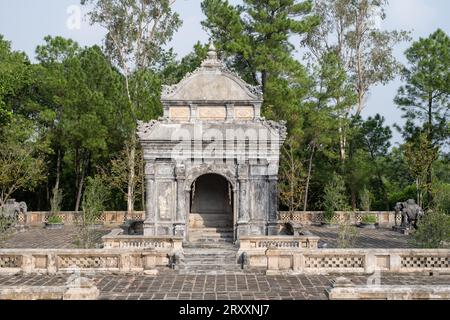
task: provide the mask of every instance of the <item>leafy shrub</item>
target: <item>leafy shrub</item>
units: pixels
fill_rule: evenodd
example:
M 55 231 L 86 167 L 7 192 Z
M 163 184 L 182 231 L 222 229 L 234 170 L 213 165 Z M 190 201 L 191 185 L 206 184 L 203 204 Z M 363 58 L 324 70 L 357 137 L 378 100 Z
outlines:
M 368 189 L 364 187 L 360 195 L 361 209 L 364 211 L 369 212 L 371 209 L 372 195 Z
M 354 247 L 354 245 L 359 234 L 357 228 L 350 223 L 350 212 L 349 214 L 348 212 L 344 214 L 344 218 L 340 224 L 339 229 L 337 243 L 338 248 L 347 248 Z
M 93 247 L 95 242 L 95 232 L 92 227 L 98 220 L 105 208 L 105 203 L 108 199 L 110 194 L 109 190 L 105 185 L 100 177 L 96 176 L 94 178 L 90 177 L 87 180 L 86 187 L 83 198 L 81 220 L 79 224 L 79 230 L 78 235 L 79 239 L 78 244 L 85 248 Z
M 61 204 L 63 195 L 62 194 L 62 190 L 58 188 L 55 186 L 52 191 L 53 194 L 51 199 L 50 200 L 51 215 L 53 216 L 58 214 L 60 212 L 61 208 Z
M 372 214 L 365 214 L 367 215 L 363 215 L 361 221 L 364 224 L 373 224 L 377 223 L 377 216 Z
M 56 215 L 52 215 L 48 217 L 47 222 L 47 223 L 54 224 L 58 224 L 63 222 L 62 218 L 59 216 Z
M 333 175 L 331 181 L 325 186 L 323 200 L 324 214 L 324 218 L 326 223 L 331 223 L 334 219 L 335 215 L 335 211 L 343 211 L 348 209 L 348 205 L 347 200 L 345 193 L 346 191 L 344 181 L 341 177 L 337 175 Z
M 422 219 L 420 219 L 417 225 L 417 229 L 413 235 L 413 243 L 417 246 L 423 248 L 450 248 L 450 216 L 441 210 L 437 210 L 433 211 L 430 211 L 425 214 Z

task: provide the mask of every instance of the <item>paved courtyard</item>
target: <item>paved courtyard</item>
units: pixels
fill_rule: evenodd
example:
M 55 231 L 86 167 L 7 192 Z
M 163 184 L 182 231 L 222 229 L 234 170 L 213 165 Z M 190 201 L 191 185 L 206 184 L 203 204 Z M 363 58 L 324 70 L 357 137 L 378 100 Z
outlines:
M 306 299 L 319 300 L 328 299 L 324 291 L 331 286 L 332 282 L 338 275 L 301 275 L 267 276 L 261 273 L 254 273 L 219 275 L 181 275 L 176 271 L 166 270 L 157 276 L 106 274 L 84 275 L 92 279 L 100 291 L 99 299 L 106 300 L 144 300 L 148 299 L 163 300 L 269 300 L 302 300 Z M 6 275 L 0 275 L 0 286 L 56 286 L 66 284 L 69 275 L 27 275 L 19 274 L 14 276 Z M 450 275 L 432 276 L 427 276 L 423 274 L 383 274 L 381 280 L 381 285 L 450 285 Z M 356 284 L 365 285 L 367 281 L 367 275 L 347 275 Z
M 62 230 L 48 230 L 41 227 L 33 227 L 24 232 L 13 235 L 6 240 L 0 243 L 0 247 L 7 248 L 77 248 L 77 229 L 72 226 L 66 226 Z M 373 230 L 357 228 L 358 234 L 356 241 L 353 247 L 358 248 L 409 248 L 413 246 L 409 241 L 410 237 L 398 233 L 386 228 L 382 228 Z M 327 248 L 333 248 L 337 247 L 338 230 L 319 227 L 309 226 L 304 229 L 310 231 L 315 235 L 320 237 L 319 244 L 322 248 L 325 244 Z M 101 242 L 101 237 L 109 232 L 112 228 L 104 228 L 96 231 L 96 240 L 99 245 Z
M 10 236 L 5 240 L 0 242 L 0 247 L 3 248 L 78 248 L 78 237 L 77 228 L 74 226 L 66 226 L 62 229 L 49 230 L 42 227 L 33 227 L 23 232 L 14 234 L 15 235 Z M 100 245 L 102 236 L 110 232 L 111 228 L 103 228 L 95 231 L 95 240 Z

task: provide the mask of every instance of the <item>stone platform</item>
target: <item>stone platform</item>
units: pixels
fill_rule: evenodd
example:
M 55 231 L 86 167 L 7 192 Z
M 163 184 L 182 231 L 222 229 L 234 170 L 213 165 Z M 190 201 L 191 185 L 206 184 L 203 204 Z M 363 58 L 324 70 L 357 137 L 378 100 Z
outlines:
M 16 234 L 10 237 L 0 245 L 1 248 L 77 248 L 76 241 L 76 228 L 73 226 L 65 226 L 60 230 L 48 230 L 41 227 L 32 227 L 22 233 Z M 387 228 L 383 228 L 372 230 L 358 228 L 359 234 L 353 247 L 356 248 L 413 248 L 414 246 L 409 242 L 410 236 L 404 235 Z M 314 235 L 320 237 L 319 246 L 326 244 L 326 248 L 333 248 L 337 247 L 338 229 L 328 229 L 320 227 L 308 226 L 304 229 L 309 231 Z M 96 231 L 98 236 L 96 238 L 99 244 L 101 244 L 101 237 L 109 232 L 113 229 L 106 227 Z
M 333 281 L 340 275 L 299 275 L 269 276 L 256 272 L 241 274 L 211 275 L 184 275 L 177 271 L 166 270 L 157 276 L 135 275 L 121 275 L 108 273 L 91 275 L 86 274 L 82 276 L 91 279 L 100 292 L 99 299 L 108 300 L 145 300 L 149 299 L 164 300 L 177 300 L 181 299 L 196 300 L 227 300 L 231 299 L 242 300 L 322 300 L 329 299 L 325 291 L 333 286 Z M 71 275 L 66 274 L 58 275 L 29 275 L 19 274 L 14 276 L 6 275 L 0 275 L 0 286 L 64 286 Z M 381 285 L 430 285 L 438 287 L 450 285 L 450 276 L 446 275 L 436 276 L 427 276 L 423 274 L 381 274 Z M 346 275 L 355 285 L 366 285 L 368 275 Z

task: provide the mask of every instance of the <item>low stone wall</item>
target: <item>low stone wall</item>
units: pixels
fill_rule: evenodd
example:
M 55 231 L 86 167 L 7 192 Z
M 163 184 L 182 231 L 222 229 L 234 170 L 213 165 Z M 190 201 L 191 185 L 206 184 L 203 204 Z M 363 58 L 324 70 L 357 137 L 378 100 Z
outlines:
M 309 225 L 320 224 L 325 222 L 324 217 L 322 211 L 307 211 L 305 212 L 301 211 L 292 213 L 288 212 L 280 211 L 279 214 L 279 223 L 285 223 L 290 221 L 299 223 L 305 225 Z M 396 218 L 399 225 L 401 221 L 401 215 L 395 216 L 395 212 L 385 211 L 374 211 L 372 212 L 350 212 L 350 223 L 355 224 L 361 223 L 362 217 L 369 214 L 376 215 L 379 226 L 386 227 L 391 227 L 396 225 Z M 345 216 L 349 212 L 336 212 L 335 218 L 337 222 L 343 221 Z
M 450 273 L 450 250 L 446 249 L 292 249 L 292 250 L 273 248 L 266 249 L 240 249 L 247 255 L 248 267 L 253 267 L 266 268 L 268 274 L 278 274 L 286 272 L 322 274 L 333 273 L 372 273 L 378 270 L 382 272 L 395 272 L 400 273 L 423 272 L 441 272 Z
M 113 248 L 132 249 L 159 249 L 182 250 L 182 245 L 183 237 L 167 236 L 153 236 L 131 235 L 122 235 L 123 231 L 122 229 L 114 229 L 108 234 L 102 237 L 104 248 L 109 249 Z
M 29 226 L 36 225 L 41 225 L 48 221 L 47 220 L 51 213 L 46 211 L 30 211 L 25 214 L 21 213 L 19 216 L 19 222 Z M 126 213 L 125 211 L 105 211 L 97 221 L 99 223 L 106 225 L 118 225 L 123 224 Z M 70 225 L 75 224 L 81 212 L 71 211 L 61 211 L 58 215 L 66 225 Z M 145 217 L 145 211 L 134 211 L 132 215 L 128 218 L 134 220 L 143 220 Z
M 431 285 L 412 285 L 408 286 L 390 285 L 385 285 L 381 286 L 358 286 L 338 287 L 334 287 L 326 291 L 327 295 L 330 300 L 450 300 L 450 286 L 446 285 L 439 286 Z
M 126 249 L 0 249 L 0 273 L 15 273 L 19 272 L 30 273 L 48 273 L 50 274 L 59 272 L 90 271 L 129 272 L 140 272 L 148 270 L 153 270 L 158 267 L 164 267 L 169 265 L 169 258 L 173 253 L 173 248 L 160 248 L 151 250 L 133 249 L 128 248 Z
M 264 250 L 268 248 L 286 249 L 290 250 L 291 249 L 303 248 L 304 249 L 317 249 L 318 245 L 319 237 L 315 236 L 241 236 L 239 240 L 240 250 L 250 250 L 255 249 L 260 250 Z
M 99 289 L 95 286 L 93 282 L 89 279 L 74 275 L 72 280 L 65 285 L 59 286 L 0 286 L 0 300 L 93 300 L 98 298 L 100 293 Z
M 280 223 L 283 223 L 291 221 L 306 225 L 319 224 L 324 223 L 323 212 L 321 211 L 309 211 L 303 212 L 301 211 L 292 213 L 281 211 L 278 214 Z M 359 224 L 363 216 L 369 214 L 377 215 L 377 222 L 380 226 L 387 227 L 391 227 L 395 225 L 395 212 L 389 212 L 376 211 L 372 212 L 350 212 L 350 221 L 354 224 Z M 26 215 L 22 213 L 19 216 L 19 222 L 28 225 L 41 225 L 46 222 L 51 212 L 43 211 L 29 211 Z M 126 212 L 124 211 L 105 211 L 98 220 L 97 222 L 107 225 L 119 225 L 123 223 Z M 80 213 L 73 211 L 63 211 L 58 214 L 66 225 L 75 224 Z M 135 220 L 143 220 L 145 217 L 145 211 L 136 211 L 131 215 L 130 219 Z M 343 220 L 345 212 L 336 212 L 336 220 L 341 221 Z M 397 221 L 398 225 L 401 221 L 401 216 L 397 215 Z

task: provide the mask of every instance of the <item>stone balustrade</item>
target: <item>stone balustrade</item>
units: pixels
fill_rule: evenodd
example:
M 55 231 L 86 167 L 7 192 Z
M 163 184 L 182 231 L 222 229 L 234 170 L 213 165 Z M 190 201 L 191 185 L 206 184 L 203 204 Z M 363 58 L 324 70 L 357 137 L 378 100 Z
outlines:
M 239 240 L 240 246 L 240 250 L 257 249 L 277 248 L 278 249 L 314 249 L 318 247 L 318 242 L 320 238 L 316 236 L 241 236 Z
M 51 213 L 47 211 L 30 211 L 25 214 L 21 213 L 19 216 L 19 222 L 20 222 L 26 225 L 41 225 L 46 222 Z M 118 225 L 123 224 L 126 213 L 125 211 L 104 211 L 97 221 L 97 223 L 107 225 Z M 62 211 L 57 214 L 62 220 L 64 224 L 69 225 L 77 224 L 76 223 L 81 212 L 71 211 Z M 145 216 L 144 211 L 135 211 L 127 218 L 133 220 L 144 220 Z
M 325 274 L 330 273 L 372 273 L 376 271 L 387 272 L 407 273 L 418 272 L 450 272 L 450 250 L 446 249 L 331 249 L 285 250 L 274 248 L 268 248 L 262 257 L 261 252 L 248 252 L 248 259 L 250 266 L 267 268 L 267 274 L 278 274 L 284 272 Z
M 300 223 L 306 225 L 319 224 L 324 222 L 323 213 L 322 211 L 301 211 L 292 213 L 283 211 L 278 211 L 278 219 L 281 224 L 290 221 Z M 376 215 L 378 225 L 386 227 L 390 227 L 395 225 L 395 212 L 372 211 L 374 212 L 350 212 L 350 219 L 351 223 L 356 224 L 360 223 L 363 216 L 369 214 Z M 51 213 L 47 211 L 29 211 L 26 215 L 22 213 L 19 216 L 19 221 L 24 224 L 29 225 L 41 225 L 46 222 Z M 126 212 L 124 211 L 105 211 L 96 222 L 107 225 L 119 225 L 123 223 Z M 58 214 L 66 225 L 76 224 L 78 212 L 72 211 L 63 211 Z M 132 220 L 143 220 L 145 217 L 145 211 L 134 211 L 129 218 Z M 339 221 L 343 219 L 345 212 L 336 212 L 336 220 Z M 399 224 L 401 220 L 401 216 L 397 215 L 397 224 Z
M 338 223 L 344 220 L 346 214 L 350 213 L 349 218 L 351 224 L 357 224 L 361 223 L 362 217 L 369 214 L 377 216 L 377 222 L 380 226 L 385 227 L 391 227 L 396 225 L 396 219 L 399 225 L 401 221 L 401 216 L 400 214 L 395 217 L 395 212 L 387 211 L 355 212 L 343 212 L 339 211 L 335 213 L 335 219 Z M 305 225 L 321 224 L 321 223 L 325 222 L 324 217 L 322 211 L 301 211 L 290 213 L 292 212 L 279 211 L 278 214 L 279 223 L 285 223 L 290 221 L 299 223 Z
M 144 272 L 152 270 L 158 267 L 168 266 L 169 262 L 169 258 L 173 253 L 173 249 L 169 248 L 147 249 L 132 249 L 129 248 L 125 249 L 0 249 L 0 273 L 15 273 L 19 272 L 30 273 L 49 273 L 82 271 L 133 272 Z
M 114 229 L 108 234 L 102 237 L 104 248 L 109 249 L 113 248 L 130 249 L 166 249 L 177 250 L 182 249 L 182 245 L 183 237 L 165 236 L 153 236 L 131 235 L 122 235 L 123 229 Z

